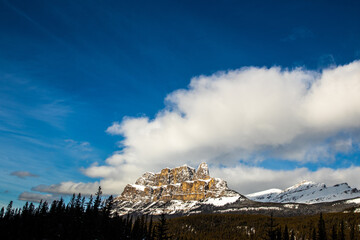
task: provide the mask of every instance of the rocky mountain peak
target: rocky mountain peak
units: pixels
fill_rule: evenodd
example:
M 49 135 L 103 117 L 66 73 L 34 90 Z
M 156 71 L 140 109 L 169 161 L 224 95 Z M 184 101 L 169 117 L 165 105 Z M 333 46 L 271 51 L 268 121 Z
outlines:
M 203 162 L 198 166 L 198 167 L 195 174 L 195 178 L 198 179 L 210 179 L 209 171 L 207 163 Z
M 224 180 L 217 178 L 210 177 L 209 172 L 208 165 L 203 162 L 198 167 L 196 172 L 194 168 L 184 165 L 179 167 L 162 169 L 159 173 L 154 173 L 146 172 L 141 177 L 136 180 L 135 184 L 128 184 L 125 188 L 123 192 L 118 198 L 118 200 L 136 202 L 146 202 L 163 201 L 180 200 L 184 201 L 193 200 L 202 200 L 207 198 L 211 198 L 232 195 L 234 195 L 234 191 L 228 189 L 227 184 Z

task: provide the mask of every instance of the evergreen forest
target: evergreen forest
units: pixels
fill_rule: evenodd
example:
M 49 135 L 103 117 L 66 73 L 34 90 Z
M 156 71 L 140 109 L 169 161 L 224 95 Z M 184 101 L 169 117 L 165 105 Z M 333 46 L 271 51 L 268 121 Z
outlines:
M 91 239 L 95 240 L 112 239 L 156 240 L 169 239 L 180 239 L 184 240 L 193 239 L 245 239 L 294 240 L 360 240 L 360 214 L 351 212 L 345 213 L 331 213 L 309 216 L 283 217 L 274 217 L 271 213 L 268 217 L 264 215 L 230 214 L 199 214 L 181 217 L 169 218 L 164 215 L 153 217 L 145 215 L 137 216 L 119 216 L 113 213 L 114 200 L 112 196 L 106 198 L 102 196 L 101 187 L 94 196 L 86 197 L 74 194 L 69 202 L 65 203 L 63 199 L 55 200 L 50 204 L 45 201 L 36 205 L 26 202 L 22 208 L 13 208 L 11 201 L 7 207 L 0 210 L 0 225 L 1 239 L 25 239 L 29 240 L 36 239 Z

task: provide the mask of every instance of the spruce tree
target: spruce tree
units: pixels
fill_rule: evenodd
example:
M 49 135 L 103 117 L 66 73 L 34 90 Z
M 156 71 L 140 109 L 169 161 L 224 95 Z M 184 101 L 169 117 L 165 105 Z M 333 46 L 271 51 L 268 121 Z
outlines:
M 0 218 L 3 218 L 4 217 L 4 213 L 5 213 L 4 207 L 2 207 L 0 211 Z
M 345 236 L 344 225 L 343 219 L 340 224 L 340 230 L 339 239 L 341 240 L 345 240 Z
M 99 186 L 98 189 L 97 193 L 95 194 L 96 196 L 94 203 L 94 211 L 97 212 L 101 204 L 101 197 L 102 193 L 101 186 Z
M 166 218 L 164 213 L 162 213 L 158 224 L 156 230 L 156 239 L 159 240 L 165 240 L 169 239 L 169 237 L 167 233 L 168 229 Z
M 316 230 L 317 229 L 313 228 L 312 235 L 312 240 L 317 240 L 317 235 Z
M 283 235 L 283 240 L 289 240 L 289 236 L 288 227 L 286 224 L 285 227 Z
M 323 216 L 321 212 L 320 215 L 318 225 L 318 240 L 327 240 L 326 232 L 325 221 L 323 220 Z
M 337 234 L 337 229 L 335 223 L 332 228 L 332 240 L 337 240 L 338 239 Z
M 267 225 L 267 238 L 270 240 L 275 240 L 275 238 L 276 240 L 277 224 L 275 224 L 273 216 L 273 213 L 271 213 L 269 221 Z
M 293 231 L 292 229 L 291 234 L 290 240 L 295 240 L 294 229 Z

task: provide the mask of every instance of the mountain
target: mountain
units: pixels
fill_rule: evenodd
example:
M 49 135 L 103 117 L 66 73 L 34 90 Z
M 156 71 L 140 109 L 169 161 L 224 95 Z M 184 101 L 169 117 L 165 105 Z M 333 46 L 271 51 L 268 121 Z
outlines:
M 321 212 L 342 212 L 347 211 L 360 212 L 360 194 L 358 190 L 350 187 L 346 184 L 340 184 L 330 187 L 326 187 L 326 185 L 305 181 L 284 190 L 276 189 L 272 189 L 244 196 L 228 188 L 225 180 L 218 178 L 211 177 L 206 163 L 201 163 L 196 170 L 186 165 L 170 169 L 166 168 L 157 173 L 146 172 L 132 184 L 127 184 L 121 195 L 115 198 L 112 214 L 123 215 L 129 214 L 134 216 L 146 214 L 151 215 L 159 215 L 163 213 L 169 216 L 180 216 L 193 214 L 212 213 L 235 213 L 258 214 L 272 214 L 275 216 L 294 216 L 312 214 L 317 214 Z
M 327 202 L 331 202 L 355 198 L 360 198 L 360 191 L 355 188 L 351 188 L 347 183 L 337 184 L 333 186 L 328 187 L 322 183 L 317 183 L 309 181 L 303 181 L 284 190 L 276 189 L 270 189 L 265 191 L 249 194 L 245 196 L 252 200 L 260 202 L 290 203 L 305 203 L 310 204 Z
M 228 188 L 226 181 L 219 178 L 210 177 L 207 163 L 201 163 L 196 170 L 186 165 L 170 169 L 166 168 L 157 173 L 146 172 L 141 177 L 136 180 L 135 184 L 127 184 L 121 195 L 114 199 L 116 206 L 115 211 L 121 215 L 129 213 L 156 214 L 163 212 L 170 214 L 178 214 L 190 212 L 204 205 L 217 207 L 238 201 L 250 201 L 242 195 Z

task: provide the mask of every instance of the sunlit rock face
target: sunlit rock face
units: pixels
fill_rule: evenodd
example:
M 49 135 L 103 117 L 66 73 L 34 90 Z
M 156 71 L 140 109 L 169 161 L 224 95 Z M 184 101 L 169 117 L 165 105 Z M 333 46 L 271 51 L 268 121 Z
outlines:
M 209 198 L 216 198 L 225 196 L 232 196 L 237 195 L 237 193 L 228 189 L 227 184 L 224 180 L 217 178 L 210 177 L 207 163 L 201 163 L 196 170 L 193 168 L 186 165 L 172 169 L 166 168 L 155 174 L 148 172 L 144 173 L 141 177 L 136 180 L 135 184 L 128 184 L 121 195 L 116 199 L 121 201 L 142 202 L 147 202 L 162 201 L 167 202 L 173 200 L 180 200 L 184 201 L 195 200 L 203 200 Z

